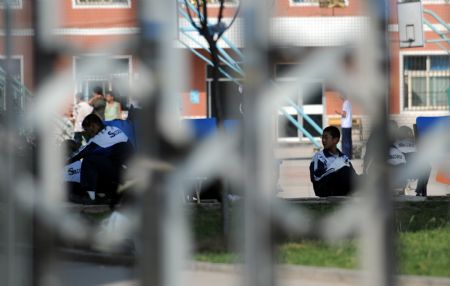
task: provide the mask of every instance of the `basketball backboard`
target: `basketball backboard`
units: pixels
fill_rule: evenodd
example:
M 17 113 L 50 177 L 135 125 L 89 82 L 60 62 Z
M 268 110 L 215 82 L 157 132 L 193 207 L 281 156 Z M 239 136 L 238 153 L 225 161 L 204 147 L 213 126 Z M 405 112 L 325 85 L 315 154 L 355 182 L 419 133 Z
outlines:
M 401 48 L 418 47 L 424 46 L 424 39 L 422 15 L 422 3 L 419 1 L 409 1 L 407 2 L 399 2 L 397 6 L 398 8 L 398 19 L 399 39 Z

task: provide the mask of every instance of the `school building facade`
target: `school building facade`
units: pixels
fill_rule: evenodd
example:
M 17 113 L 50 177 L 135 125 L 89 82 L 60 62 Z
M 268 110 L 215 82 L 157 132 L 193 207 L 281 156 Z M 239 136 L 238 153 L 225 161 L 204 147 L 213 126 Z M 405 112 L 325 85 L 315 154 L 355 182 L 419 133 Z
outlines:
M 137 0 L 65 0 L 60 2 L 59 13 L 55 13 L 59 23 L 54 32 L 61 42 L 74 48 L 78 52 L 75 56 L 69 52 L 58 56 L 54 68 L 58 71 L 69 71 L 73 78 L 73 91 L 87 93 L 95 86 L 119 91 L 123 106 L 127 103 L 128 88 L 139 73 L 137 56 L 133 52 L 107 53 L 101 48 L 118 46 L 136 39 L 139 34 Z M 389 111 L 392 117 L 401 124 L 411 125 L 419 115 L 447 115 L 449 111 L 447 90 L 450 86 L 450 60 L 448 43 L 426 43 L 424 47 L 399 49 L 399 36 L 395 0 L 391 0 L 389 27 L 390 43 L 390 82 Z M 271 24 L 272 35 L 279 44 L 297 48 L 311 49 L 338 46 L 350 40 L 364 36 L 364 27 L 367 23 L 362 0 L 273 0 L 274 17 Z M 33 40 L 34 36 L 32 0 L 14 0 L 12 14 L 14 21 L 12 36 L 13 76 L 33 92 L 35 84 Z M 184 47 L 192 71 L 188 89 L 181 96 L 181 107 L 184 118 L 202 118 L 212 116 L 211 103 L 211 73 L 207 63 Z M 320 79 L 311 79 L 316 95 L 307 102 L 298 102 L 309 116 L 321 126 L 326 126 L 336 117 L 335 110 L 341 107 L 339 93 L 326 86 Z M 423 8 L 432 11 L 446 23 L 450 23 L 450 3 L 445 0 L 423 0 Z M 281 116 L 277 133 L 280 140 L 299 142 L 305 140 L 302 134 Z M 271 74 L 276 81 L 287 81 L 292 80 L 284 77 L 282 71 L 297 63 L 288 59 L 274 60 Z M 447 27 L 430 15 L 425 13 L 425 17 L 433 26 L 425 28 L 425 39 L 431 40 L 440 38 L 436 31 L 445 32 Z M 237 48 L 243 48 L 242 22 L 238 19 L 226 35 Z M 114 70 L 93 71 L 83 70 L 84 62 L 95 61 L 114 64 Z M 228 91 L 229 96 L 239 96 L 238 86 L 225 77 L 221 77 L 221 89 Z M 230 21 L 237 5 L 236 0 L 226 0 L 225 22 Z M 197 44 L 180 33 L 180 40 L 199 53 L 207 57 L 207 53 Z M 310 126 L 291 108 L 286 107 L 285 111 L 292 115 L 303 126 L 314 134 Z M 362 119 L 363 130 L 367 131 L 368 122 L 355 105 L 355 116 Z M 4 65 L 5 46 L 2 41 L 0 48 L 0 64 Z M 231 106 L 229 117 L 238 116 L 240 106 Z M 180 16 L 180 26 L 186 26 L 188 22 Z M 210 14 L 218 11 L 217 6 L 211 5 Z M 223 46 L 229 54 L 236 55 L 229 47 Z M 4 24 L 4 15 L 0 15 L 0 21 Z M 6 37 L 3 29 L 2 38 Z

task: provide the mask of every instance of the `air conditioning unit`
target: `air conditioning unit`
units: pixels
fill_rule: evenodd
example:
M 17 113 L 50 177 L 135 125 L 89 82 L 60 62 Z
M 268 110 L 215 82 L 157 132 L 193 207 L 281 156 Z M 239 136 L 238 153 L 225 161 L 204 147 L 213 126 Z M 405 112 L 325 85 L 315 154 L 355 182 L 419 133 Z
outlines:
M 346 6 L 346 1 L 344 0 L 319 0 L 319 6 L 322 7 L 333 8 L 335 7 L 342 8 Z
M 327 8 L 330 4 L 330 0 L 319 0 L 319 7 L 323 8 Z

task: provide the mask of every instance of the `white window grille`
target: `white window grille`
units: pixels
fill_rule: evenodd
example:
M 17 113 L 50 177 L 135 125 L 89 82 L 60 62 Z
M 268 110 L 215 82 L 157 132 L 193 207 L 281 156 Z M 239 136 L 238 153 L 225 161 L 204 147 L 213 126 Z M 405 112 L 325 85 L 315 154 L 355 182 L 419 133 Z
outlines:
M 73 7 L 76 8 L 127 8 L 131 7 L 131 0 L 73 0 Z
M 450 55 L 412 55 L 410 56 L 404 56 L 403 73 L 403 84 L 404 110 L 410 111 L 415 110 L 443 110 L 448 109 L 449 102 L 448 101 L 450 85 Z
M 349 5 L 349 1 L 347 0 L 290 0 L 291 7 L 292 6 L 311 6 L 330 7 L 345 7 Z
M 9 0 L 10 6 L 10 7 L 14 9 L 18 9 L 22 8 L 22 0 Z M 3 9 L 4 9 L 5 5 L 5 0 L 0 0 L 0 8 Z
M 225 5 L 237 5 L 239 4 L 239 0 L 226 0 L 224 1 Z M 206 0 L 208 4 L 216 5 L 220 5 L 220 0 Z M 189 0 L 192 4 L 196 5 L 196 0 Z M 198 1 L 201 3 L 204 1 L 202 0 Z
M 422 4 L 449 4 L 450 2 L 450 0 L 422 0 Z

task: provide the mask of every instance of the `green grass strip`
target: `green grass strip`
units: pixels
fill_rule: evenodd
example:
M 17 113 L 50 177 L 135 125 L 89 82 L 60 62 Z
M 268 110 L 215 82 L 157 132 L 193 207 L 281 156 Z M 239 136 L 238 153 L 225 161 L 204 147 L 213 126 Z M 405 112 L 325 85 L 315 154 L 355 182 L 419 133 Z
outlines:
M 450 226 L 433 229 L 399 233 L 397 255 L 399 266 L 398 274 L 406 275 L 436 276 L 438 277 L 450 277 Z M 357 241 L 345 241 L 334 245 L 330 245 L 320 241 L 313 241 L 305 240 L 305 241 L 282 244 L 279 248 L 279 263 L 297 265 L 325 267 L 332 267 L 350 269 L 357 269 L 359 264 Z M 215 263 L 233 263 L 243 261 L 237 254 L 229 253 L 223 252 L 202 252 L 195 255 L 195 259 L 199 261 Z

